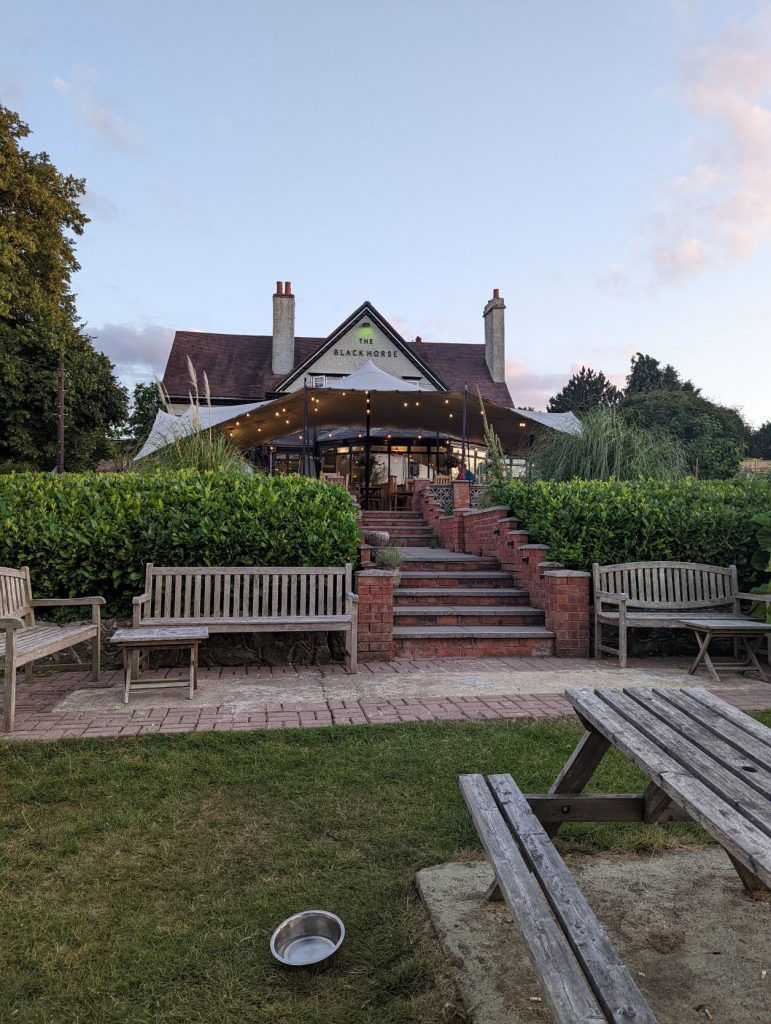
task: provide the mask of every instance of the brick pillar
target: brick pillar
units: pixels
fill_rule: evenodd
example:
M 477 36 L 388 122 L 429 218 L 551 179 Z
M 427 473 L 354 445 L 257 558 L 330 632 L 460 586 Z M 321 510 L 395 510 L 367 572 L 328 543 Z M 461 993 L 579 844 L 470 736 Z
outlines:
M 590 573 L 563 569 L 547 569 L 543 574 L 543 606 L 545 614 L 545 626 L 555 632 L 555 650 L 558 657 L 588 658 L 590 645 L 589 631 L 590 621 Z
M 452 484 L 453 492 L 453 509 L 456 510 L 460 509 L 467 510 L 471 508 L 470 482 L 467 480 L 454 480 Z
M 386 661 L 393 657 L 393 607 L 394 573 L 389 570 L 366 569 L 355 573 L 356 591 L 359 597 L 358 610 L 358 659 L 363 662 Z

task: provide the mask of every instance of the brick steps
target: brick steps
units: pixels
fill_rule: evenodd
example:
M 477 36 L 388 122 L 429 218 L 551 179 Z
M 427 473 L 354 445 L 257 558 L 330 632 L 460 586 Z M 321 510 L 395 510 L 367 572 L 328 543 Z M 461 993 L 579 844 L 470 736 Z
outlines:
M 553 656 L 554 633 L 542 627 L 504 626 L 437 626 L 433 627 L 415 626 L 394 627 L 394 647 L 395 657 L 490 657 L 501 656 L 546 657 Z
M 411 626 L 490 626 L 543 625 L 543 611 L 534 608 L 523 606 L 451 606 L 425 605 L 427 606 L 394 607 L 394 627 Z
M 394 602 L 397 607 L 407 607 L 417 605 L 427 607 L 451 601 L 453 605 L 474 606 L 499 605 L 502 601 L 509 605 L 526 605 L 529 598 L 528 592 L 522 588 L 510 587 L 493 588 L 453 586 L 454 587 L 400 587 L 394 590 Z
M 454 571 L 428 571 L 408 569 L 400 569 L 400 581 L 408 583 L 410 589 L 426 587 L 431 589 L 446 588 L 474 588 L 479 587 L 489 589 L 499 586 L 503 588 L 511 588 L 512 574 L 497 570 L 486 570 L 474 572 L 470 570 Z M 403 565 L 410 564 L 404 561 Z

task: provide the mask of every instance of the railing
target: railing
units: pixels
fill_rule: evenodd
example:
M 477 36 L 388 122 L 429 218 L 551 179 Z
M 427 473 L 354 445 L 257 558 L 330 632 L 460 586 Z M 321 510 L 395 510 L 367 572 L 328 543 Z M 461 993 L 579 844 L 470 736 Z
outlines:
M 472 484 L 470 487 L 470 508 L 475 509 L 484 508 L 486 501 L 486 497 L 488 489 L 487 485 L 481 484 Z
M 435 501 L 444 515 L 451 515 L 453 511 L 453 490 L 452 485 L 444 485 L 430 484 L 426 489 L 427 495 Z

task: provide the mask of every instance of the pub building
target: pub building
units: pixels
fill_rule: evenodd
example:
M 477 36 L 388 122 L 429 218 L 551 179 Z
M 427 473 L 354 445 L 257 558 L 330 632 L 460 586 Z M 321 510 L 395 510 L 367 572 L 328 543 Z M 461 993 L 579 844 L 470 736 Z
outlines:
M 273 335 L 244 335 L 176 331 L 163 379 L 171 413 L 183 416 L 190 408 L 189 362 L 201 380 L 206 373 L 211 399 L 211 422 L 223 425 L 259 467 L 278 473 L 301 472 L 308 452 L 312 453 L 311 472 L 341 477 L 361 501 L 369 468 L 367 491 L 392 480 L 402 488 L 416 478 L 445 479 L 456 476 L 462 463 L 478 482 L 483 480 L 487 453 L 478 425 L 481 402 L 510 419 L 514 432 L 504 429 L 500 435 L 513 472 L 523 472 L 528 451 L 538 430 L 547 427 L 571 431 L 576 423 L 571 414 L 548 414 L 516 409 L 505 381 L 504 322 L 505 303 L 497 288 L 483 308 L 484 344 L 406 341 L 369 301 L 365 301 L 326 337 L 295 336 L 295 299 L 290 282 L 278 282 L 273 300 Z M 335 421 L 334 402 L 322 414 L 318 396 L 311 399 L 314 423 L 310 430 L 305 399 L 305 430 L 297 417 L 285 435 L 260 443 L 257 411 L 274 410 L 281 423 L 283 400 L 297 408 L 299 394 L 345 396 L 346 380 L 353 389 L 359 376 L 370 387 L 406 401 L 379 408 L 375 390 L 366 392 L 367 425 L 362 414 L 352 426 L 350 414 Z M 416 420 L 420 396 L 424 394 L 425 422 Z M 463 428 L 475 416 L 478 424 L 475 432 Z M 458 404 L 458 394 L 463 393 L 463 407 Z M 374 413 L 369 417 L 371 393 Z

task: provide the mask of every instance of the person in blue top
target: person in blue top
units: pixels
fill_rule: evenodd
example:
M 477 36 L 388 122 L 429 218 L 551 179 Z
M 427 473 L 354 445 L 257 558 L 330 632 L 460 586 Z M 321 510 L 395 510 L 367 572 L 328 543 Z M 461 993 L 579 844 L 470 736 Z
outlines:
M 475 481 L 475 476 L 465 465 L 461 460 L 458 467 L 458 473 L 457 480 L 466 480 L 473 484 Z

